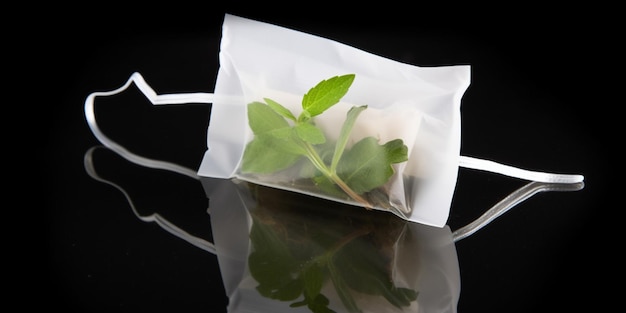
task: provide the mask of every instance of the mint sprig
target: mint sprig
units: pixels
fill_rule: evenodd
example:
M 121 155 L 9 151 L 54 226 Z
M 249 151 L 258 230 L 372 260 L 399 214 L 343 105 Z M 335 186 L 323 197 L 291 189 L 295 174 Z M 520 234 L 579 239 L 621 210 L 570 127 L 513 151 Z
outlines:
M 315 118 L 339 102 L 348 91 L 355 78 L 354 73 L 340 76 L 335 76 L 320 82 L 306 93 L 302 99 L 302 111 L 297 115 L 279 103 L 269 98 L 263 98 L 264 102 L 255 101 L 248 104 L 247 111 L 249 125 L 254 135 L 253 139 L 247 144 L 243 155 L 241 169 L 243 173 L 270 174 L 289 168 L 303 158 L 307 158 L 317 171 L 318 175 L 312 180 L 321 185 L 321 189 L 327 190 L 328 184 L 337 186 L 350 197 L 368 208 L 373 206 L 362 194 L 385 184 L 394 173 L 393 164 L 408 160 L 408 150 L 400 138 L 381 145 L 375 137 L 366 137 L 354 144 L 350 150 L 346 149 L 351 132 L 359 115 L 367 106 L 354 106 L 348 112 L 335 145 L 330 161 L 326 156 L 328 144 L 324 131 L 315 125 Z

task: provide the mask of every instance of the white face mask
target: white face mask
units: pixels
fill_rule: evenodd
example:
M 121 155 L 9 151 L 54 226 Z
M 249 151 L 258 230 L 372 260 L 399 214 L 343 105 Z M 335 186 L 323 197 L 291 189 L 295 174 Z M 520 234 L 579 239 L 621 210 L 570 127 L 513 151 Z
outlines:
M 226 179 L 238 179 L 350 204 L 388 211 L 406 220 L 443 228 L 447 221 L 460 167 L 491 172 L 540 183 L 580 183 L 585 178 L 581 175 L 557 174 L 526 170 L 482 159 L 460 155 L 461 121 L 460 111 L 461 99 L 470 82 L 470 67 L 466 65 L 431 67 L 419 67 L 380 57 L 331 40 L 269 24 L 230 15 L 225 15 L 220 52 L 220 66 L 214 93 L 156 94 L 139 73 L 133 74 L 124 86 L 109 92 L 99 92 L 89 95 L 85 103 L 85 113 L 91 130 L 103 144 L 131 160 L 155 167 L 167 167 L 190 175 Z M 124 91 L 131 83 L 135 84 L 153 104 L 212 103 L 208 134 L 207 150 L 198 171 L 135 155 L 106 137 L 98 128 L 93 110 L 95 97 L 112 95 Z M 343 153 L 335 161 L 335 155 L 326 159 L 310 157 L 311 153 L 303 153 L 291 168 L 267 174 L 245 171 L 247 145 L 258 137 L 251 125 L 249 103 L 267 102 L 269 97 L 297 116 L 302 110 L 301 102 L 305 94 L 320 81 L 344 74 L 354 74 L 354 79 L 345 95 L 328 110 L 312 119 L 314 126 L 324 134 L 326 142 L 340 142 L 347 115 L 351 107 L 368 106 L 355 119 Z M 380 145 L 400 139 L 406 149 L 406 160 L 392 164 L 393 172 L 383 185 L 351 194 L 356 188 L 346 182 L 347 188 L 336 188 L 355 172 L 345 172 L 338 183 L 328 178 L 337 173 L 331 169 L 354 161 L 359 155 L 354 147 L 366 138 L 372 138 Z M 368 179 L 368 175 L 361 175 L 354 185 Z M 351 150 L 353 158 L 345 161 Z M 331 174 L 321 175 L 327 168 Z M 314 154 L 323 155 L 321 148 Z M 308 184 L 303 186 L 300 182 L 306 180 Z M 311 145 L 314 149 L 323 145 Z
M 339 141 L 346 114 L 353 106 L 368 105 L 354 121 L 346 152 L 364 138 L 373 137 L 382 143 L 400 138 L 407 148 L 407 160 L 393 165 L 394 173 L 381 190 L 389 206 L 372 206 L 376 210 L 387 211 L 400 217 L 384 215 L 398 222 L 398 233 L 390 232 L 394 286 L 419 291 L 418 297 L 399 309 L 380 297 L 374 299 L 360 298 L 355 305 L 360 308 L 377 308 L 376 312 L 449 312 L 455 312 L 460 292 L 460 276 L 454 243 L 471 235 L 510 209 L 539 192 L 580 190 L 583 186 L 584 176 L 527 170 L 480 158 L 464 156 L 460 152 L 460 101 L 469 84 L 470 66 L 418 67 L 383 58 L 327 39 L 227 14 L 224 20 L 218 79 L 213 93 L 189 93 L 157 94 L 139 73 L 134 73 L 123 86 L 111 91 L 91 93 L 86 99 L 84 109 L 89 128 L 102 144 L 133 163 L 148 167 L 176 172 L 201 181 L 210 201 L 211 228 L 214 242 L 193 236 L 158 214 L 140 215 L 128 198 L 134 213 L 144 222 L 153 222 L 172 234 L 217 256 L 229 303 L 229 312 L 244 310 L 251 312 L 307 312 L 306 307 L 292 308 L 290 304 L 302 300 L 301 296 L 292 302 L 270 299 L 255 288 L 261 283 L 250 268 L 254 243 L 252 229 L 263 225 L 255 216 L 264 209 L 242 181 L 254 182 L 256 187 L 314 202 L 331 200 L 337 218 L 353 215 L 354 220 L 385 212 L 350 209 L 361 203 L 319 190 L 304 189 L 288 183 L 300 177 L 303 167 L 296 167 L 279 175 L 251 174 L 241 169 L 247 145 L 255 138 L 248 116 L 248 104 L 270 98 L 294 112 L 299 112 L 301 98 L 319 81 L 351 72 L 355 77 L 348 91 L 334 107 L 315 118 L 315 126 L 324 131 L 327 141 Z M 212 105 L 208 134 L 207 150 L 199 169 L 191 169 L 170 162 L 146 158 L 135 154 L 108 137 L 99 129 L 94 111 L 95 99 L 121 93 L 134 84 L 153 105 L 204 103 Z M 460 169 L 486 171 L 528 181 L 525 185 L 504 198 L 472 223 L 453 231 L 446 225 Z M 341 313 L 351 304 L 337 292 L 337 283 L 327 281 L 321 292 L 329 301 L 329 307 Z M 114 186 L 128 196 L 122 187 L 99 176 L 92 165 L 91 148 L 85 156 L 85 168 L 91 177 Z M 290 216 L 295 224 L 312 222 L 305 218 Z M 276 197 L 277 202 L 286 201 L 287 197 Z

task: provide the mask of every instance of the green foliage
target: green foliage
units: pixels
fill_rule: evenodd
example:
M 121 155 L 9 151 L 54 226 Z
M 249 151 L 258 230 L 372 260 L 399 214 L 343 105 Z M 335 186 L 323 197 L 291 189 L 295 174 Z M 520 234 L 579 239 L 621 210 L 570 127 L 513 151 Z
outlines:
M 417 291 L 396 286 L 394 282 L 396 244 L 404 233 L 406 222 L 393 215 L 378 211 L 369 211 L 364 214 L 349 213 L 339 208 L 340 204 L 258 185 L 256 192 L 258 205 L 251 213 L 253 223 L 250 232 L 251 252 L 248 258 L 248 265 L 252 276 L 258 283 L 256 290 L 265 297 L 290 303 L 291 308 L 306 306 L 312 313 L 335 313 L 329 307 L 329 298 L 323 292 L 330 283 L 346 311 L 352 313 L 362 312 L 356 300 L 362 297 L 376 297 L 386 300 L 390 305 L 401 309 L 410 306 L 417 298 Z
M 400 138 L 381 145 L 375 137 L 366 137 L 358 142 L 350 149 L 346 150 L 347 143 L 356 120 L 360 114 L 368 106 L 356 106 L 350 109 L 347 114 L 334 148 L 330 153 L 324 132 L 314 124 L 314 119 L 341 100 L 348 91 L 355 77 L 354 73 L 341 76 L 336 76 L 320 82 L 302 97 L 302 112 L 297 116 L 283 105 L 266 97 L 263 102 L 253 102 L 248 104 L 248 121 L 254 137 L 246 146 L 243 156 L 241 169 L 243 173 L 271 174 L 292 167 L 301 159 L 306 158 L 319 174 L 310 176 L 328 193 L 336 186 L 356 201 L 369 208 L 373 206 L 361 195 L 385 184 L 394 173 L 392 164 L 407 161 L 409 151 Z M 332 155 L 329 161 L 328 155 Z

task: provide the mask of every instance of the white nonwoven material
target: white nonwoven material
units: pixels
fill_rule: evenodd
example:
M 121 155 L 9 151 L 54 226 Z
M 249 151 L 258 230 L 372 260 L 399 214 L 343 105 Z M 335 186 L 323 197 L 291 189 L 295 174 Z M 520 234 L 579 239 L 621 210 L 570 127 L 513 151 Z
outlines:
M 278 26 L 231 15 L 225 15 L 219 58 L 220 63 L 208 131 L 207 149 L 198 172 L 200 176 L 219 178 L 238 178 L 279 188 L 291 189 L 283 184 L 260 181 L 241 175 L 239 168 L 245 146 L 252 138 L 247 119 L 247 104 L 268 97 L 288 106 L 297 106 L 300 97 L 321 80 L 344 74 L 356 74 L 354 82 L 340 103 L 324 114 L 327 121 L 320 117 L 318 123 L 331 134 L 335 133 L 336 122 L 333 118 L 345 116 L 345 109 L 355 105 L 367 105 L 368 109 L 359 118 L 353 132 L 354 136 L 373 135 L 382 140 L 401 137 L 409 150 L 409 160 L 395 169 L 399 172 L 392 180 L 389 191 L 402 208 L 392 212 L 408 220 L 438 227 L 445 225 L 455 187 L 459 165 L 460 141 L 460 101 L 470 82 L 470 67 L 466 65 L 427 67 L 420 67 L 387 59 L 329 39 Z M 294 191 L 324 197 L 324 195 L 290 189 Z

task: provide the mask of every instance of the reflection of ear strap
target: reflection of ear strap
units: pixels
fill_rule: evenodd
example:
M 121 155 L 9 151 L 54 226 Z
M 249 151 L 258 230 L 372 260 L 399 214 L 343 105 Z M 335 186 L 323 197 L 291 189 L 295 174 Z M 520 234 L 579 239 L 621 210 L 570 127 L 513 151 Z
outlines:
M 176 172 L 193 178 L 197 178 L 197 171 L 173 163 L 146 158 L 133 153 L 129 151 L 106 136 L 99 128 L 96 121 L 94 109 L 94 101 L 96 97 L 103 96 L 111 96 L 119 93 L 125 90 L 134 82 L 137 87 L 147 98 L 153 105 L 176 104 L 199 103 L 212 103 L 214 96 L 212 93 L 183 93 L 159 95 L 148 85 L 139 73 L 133 73 L 124 85 L 114 90 L 106 92 L 95 92 L 91 94 L 86 98 L 84 106 L 85 115 L 89 126 L 96 138 L 104 145 L 131 162 L 152 168 L 164 169 Z
M 196 171 L 174 163 L 146 158 L 131 152 L 106 136 L 99 128 L 96 121 L 94 107 L 94 101 L 96 97 L 105 96 L 111 96 L 123 92 L 133 83 L 146 97 L 153 105 L 199 103 L 205 103 L 209 104 L 213 102 L 214 95 L 210 93 L 185 93 L 158 95 L 145 81 L 139 73 L 133 73 L 124 85 L 114 90 L 106 92 L 95 92 L 91 94 L 86 98 L 84 106 L 85 115 L 88 124 L 93 133 L 100 142 L 105 146 L 129 161 L 142 166 L 175 172 L 196 179 L 200 179 Z M 91 156 L 93 152 L 94 147 L 85 154 L 84 165 L 89 175 L 96 180 L 109 184 L 116 188 L 124 194 L 134 213 L 139 219 L 145 222 L 153 222 L 159 225 L 163 229 L 195 246 L 214 254 L 216 253 L 214 244 L 203 239 L 192 235 L 186 232 L 169 221 L 157 213 L 149 215 L 140 215 L 136 209 L 132 200 L 123 188 L 112 182 L 101 178 L 94 169 Z
M 533 171 L 531 171 L 502 164 L 487 160 L 464 156 L 460 156 L 459 162 L 459 166 L 467 168 L 486 171 L 531 181 L 546 183 L 578 183 L 584 181 L 584 176 L 572 174 L 557 174 Z
M 460 228 L 453 232 L 453 241 L 458 241 L 471 235 L 497 218 L 515 206 L 528 199 L 539 192 L 552 191 L 574 191 L 582 189 L 584 187 L 584 183 L 580 182 L 576 183 L 545 183 L 533 181 L 521 187 L 510 194 L 493 206 L 479 217 L 465 226 Z
M 467 225 L 457 230 L 453 234 L 453 240 L 456 242 L 471 235 L 513 207 L 536 194 L 545 191 L 574 191 L 583 188 L 584 184 L 584 176 L 573 174 L 557 174 L 525 170 L 487 160 L 464 156 L 460 156 L 459 161 L 459 166 L 466 168 L 491 172 L 530 181 L 529 183 L 523 186 L 506 197 L 492 207 L 475 220 Z
M 148 215 L 141 215 L 136 208 L 129 194 L 120 186 L 99 176 L 94 167 L 93 162 L 93 152 L 98 146 L 90 148 L 85 154 L 84 159 L 84 166 L 89 176 L 96 180 L 110 185 L 116 188 L 124 195 L 136 217 L 145 222 L 153 222 L 160 226 L 161 228 L 178 237 L 199 248 L 216 255 L 216 252 L 214 244 L 201 238 L 190 234 L 169 221 L 157 213 L 155 213 Z

